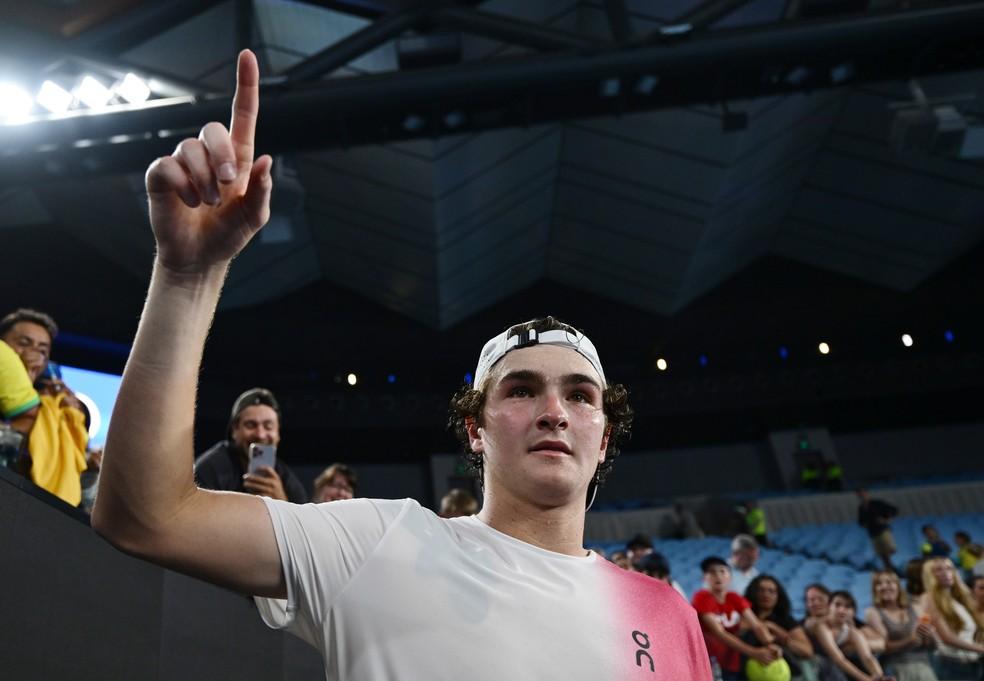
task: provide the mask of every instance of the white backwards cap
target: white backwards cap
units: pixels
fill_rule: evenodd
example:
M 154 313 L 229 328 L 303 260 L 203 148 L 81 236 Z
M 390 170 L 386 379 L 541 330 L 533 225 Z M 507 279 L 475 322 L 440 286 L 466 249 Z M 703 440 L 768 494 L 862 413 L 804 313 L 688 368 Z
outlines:
M 600 376 L 603 387 L 607 386 L 604 372 L 595 346 L 585 335 L 573 329 L 565 330 L 550 330 L 541 332 L 532 329 L 520 331 L 509 337 L 509 330 L 505 331 L 489 340 L 483 348 L 474 374 L 473 387 L 478 389 L 491 368 L 510 351 L 539 344 L 555 345 L 572 349 L 587 359 Z

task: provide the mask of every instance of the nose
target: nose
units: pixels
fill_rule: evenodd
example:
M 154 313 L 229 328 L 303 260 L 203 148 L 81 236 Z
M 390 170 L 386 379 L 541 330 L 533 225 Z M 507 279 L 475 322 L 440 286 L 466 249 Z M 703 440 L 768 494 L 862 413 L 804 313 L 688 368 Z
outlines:
M 568 426 L 568 415 L 564 401 L 559 395 L 551 391 L 547 391 L 544 396 L 543 407 L 540 415 L 537 420 L 537 426 L 542 429 L 551 430 L 565 430 Z

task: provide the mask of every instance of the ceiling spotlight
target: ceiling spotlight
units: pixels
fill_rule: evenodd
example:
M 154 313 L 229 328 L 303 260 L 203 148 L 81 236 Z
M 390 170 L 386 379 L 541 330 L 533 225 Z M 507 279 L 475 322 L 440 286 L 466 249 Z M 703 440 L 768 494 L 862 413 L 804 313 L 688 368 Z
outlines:
M 821 354 L 826 355 L 830 353 L 830 346 L 825 342 L 820 342 L 818 346 L 818 350 Z
M 954 341 L 955 337 L 953 331 L 948 329 L 944 333 L 944 337 L 946 341 L 946 342 L 951 343 Z
M 118 94 L 129 103 L 141 103 L 145 101 L 150 97 L 151 91 L 147 84 L 141 79 L 133 73 L 127 73 L 123 80 L 115 89 Z
M 0 120 L 12 122 L 22 119 L 28 116 L 33 106 L 33 100 L 27 91 L 12 83 L 0 83 Z
M 663 358 L 659 358 L 656 363 L 657 369 L 661 371 L 666 371 L 668 367 L 667 361 Z
M 356 373 L 349 373 L 347 376 L 347 381 L 348 385 L 353 386 L 357 384 L 358 379 Z
M 906 347 L 912 347 L 914 341 L 910 334 L 906 333 L 901 336 L 902 344 Z
M 63 113 L 68 110 L 74 98 L 72 94 L 57 84 L 50 80 L 46 80 L 42 85 L 37 96 L 37 102 L 51 113 L 58 114 Z
M 95 109 L 103 107 L 107 105 L 112 97 L 112 91 L 107 88 L 97 80 L 91 76 L 86 76 L 76 90 L 76 95 L 78 99 L 88 107 Z

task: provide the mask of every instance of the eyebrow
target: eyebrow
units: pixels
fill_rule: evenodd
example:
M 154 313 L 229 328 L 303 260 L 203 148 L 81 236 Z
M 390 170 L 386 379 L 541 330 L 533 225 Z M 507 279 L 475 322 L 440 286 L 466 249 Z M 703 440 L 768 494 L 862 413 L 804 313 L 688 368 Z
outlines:
M 544 383 L 546 380 L 544 374 L 534 370 L 520 369 L 509 372 L 501 378 L 500 383 L 512 381 L 527 381 L 539 383 Z M 561 383 L 567 386 L 583 384 L 590 384 L 602 392 L 602 388 L 597 380 L 585 374 L 578 373 L 564 375 L 561 379 Z

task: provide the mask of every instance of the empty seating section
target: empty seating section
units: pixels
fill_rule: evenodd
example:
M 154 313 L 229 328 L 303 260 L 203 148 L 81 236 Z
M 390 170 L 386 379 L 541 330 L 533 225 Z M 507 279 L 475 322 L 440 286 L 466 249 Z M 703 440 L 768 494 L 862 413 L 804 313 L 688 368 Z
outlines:
M 804 615 L 803 593 L 806 586 L 815 582 L 821 583 L 831 590 L 846 590 L 852 593 L 858 602 L 858 616 L 871 604 L 871 572 L 877 565 L 866 531 L 854 522 L 784 528 L 769 535 L 777 548 L 762 549 L 757 567 L 760 574 L 771 574 L 782 583 L 790 597 L 794 617 L 800 620 Z M 921 526 L 928 524 L 936 526 L 945 540 L 953 546 L 953 534 L 959 530 L 967 531 L 976 542 L 984 541 L 984 513 L 965 513 L 942 516 L 909 516 L 894 519 L 893 528 L 898 548 L 894 563 L 901 569 L 909 559 L 919 556 L 922 542 Z M 715 555 L 727 558 L 730 554 L 730 538 L 718 537 L 684 540 L 653 538 L 654 547 L 668 559 L 674 578 L 689 596 L 702 587 L 702 575 L 698 564 L 706 556 Z M 625 541 L 588 544 L 608 555 L 625 547 Z

